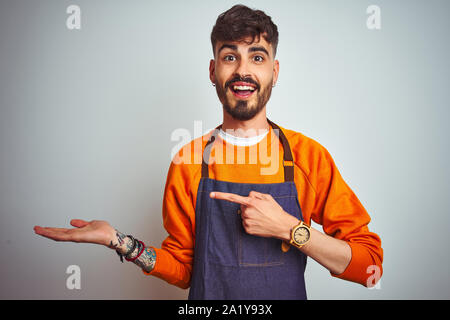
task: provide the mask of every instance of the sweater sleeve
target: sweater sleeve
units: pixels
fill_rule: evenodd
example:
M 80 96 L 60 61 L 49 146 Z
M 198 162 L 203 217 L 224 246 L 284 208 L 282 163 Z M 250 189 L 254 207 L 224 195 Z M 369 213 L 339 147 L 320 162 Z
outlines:
M 350 263 L 342 273 L 338 275 L 331 273 L 332 276 L 361 284 L 365 286 L 369 286 L 374 285 L 372 273 L 376 270 L 376 274 L 381 278 L 382 270 L 383 250 L 381 247 L 381 238 L 376 234 L 369 231 L 368 225 L 371 219 L 369 215 L 354 193 L 343 179 L 328 151 L 324 147 L 320 146 L 319 151 L 315 152 L 314 159 L 315 167 L 312 174 L 312 179 L 316 193 L 314 208 L 311 216 L 314 221 L 322 225 L 325 233 L 338 239 L 346 241 L 351 248 L 352 256 Z
M 169 235 L 163 242 L 160 248 L 154 248 L 156 253 L 156 262 L 152 271 L 148 273 L 143 271 L 146 275 L 152 275 L 162 279 L 169 283 L 184 289 L 189 287 L 190 283 L 194 251 L 194 238 L 195 210 L 193 202 L 193 196 L 189 186 L 192 182 L 189 172 L 184 164 L 176 164 L 176 161 L 172 161 L 168 172 L 163 201 L 163 224 Z

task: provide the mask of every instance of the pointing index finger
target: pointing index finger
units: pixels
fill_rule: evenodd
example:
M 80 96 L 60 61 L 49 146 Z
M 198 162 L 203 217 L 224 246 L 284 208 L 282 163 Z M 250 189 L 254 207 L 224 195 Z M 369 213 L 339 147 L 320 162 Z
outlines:
M 244 197 L 236 194 L 223 192 L 211 192 L 210 195 L 211 198 L 225 200 L 243 205 L 249 205 L 248 202 L 248 197 Z

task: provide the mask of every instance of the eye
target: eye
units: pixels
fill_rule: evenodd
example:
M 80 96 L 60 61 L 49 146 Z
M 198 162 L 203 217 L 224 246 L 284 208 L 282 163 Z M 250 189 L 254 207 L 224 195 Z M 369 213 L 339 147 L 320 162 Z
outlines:
M 225 61 L 235 61 L 236 58 L 232 55 L 226 55 L 224 58 Z
M 255 55 L 253 59 L 257 62 L 263 62 L 264 60 L 265 59 L 261 56 L 259 55 Z

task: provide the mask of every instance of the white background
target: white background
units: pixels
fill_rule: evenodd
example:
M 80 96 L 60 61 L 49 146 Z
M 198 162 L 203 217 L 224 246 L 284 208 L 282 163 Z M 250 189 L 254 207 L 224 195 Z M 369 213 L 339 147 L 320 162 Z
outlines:
M 227 1 L 2 1 L 0 7 L 0 250 L 0 299 L 185 299 L 188 292 L 172 286 L 159 279 L 146 276 L 133 264 L 120 262 L 114 251 L 94 245 L 53 242 L 33 234 L 33 225 L 67 227 L 71 218 L 107 220 L 120 231 L 131 234 L 157 247 L 166 236 L 161 217 L 162 197 L 172 149 L 178 143 L 170 139 L 173 130 L 184 128 L 194 133 L 194 121 L 201 121 L 205 132 L 222 122 L 222 108 L 208 77 L 208 68 L 212 53 L 209 35 L 218 15 L 237 2 Z M 265 11 L 278 25 L 280 36 L 277 58 L 280 62 L 280 77 L 267 107 L 269 118 L 283 127 L 301 132 L 322 144 L 330 151 L 342 175 L 371 215 L 370 229 L 380 235 L 384 252 L 384 273 L 379 289 L 369 290 L 357 284 L 332 278 L 327 270 L 309 258 L 306 274 L 309 299 L 450 299 L 449 252 L 448 248 L 450 171 L 448 167 L 449 71 L 449 1 L 242 1 L 245 5 Z M 79 265 L 81 272 L 81 290 L 67 290 L 65 269 L 70 265 Z M 68 30 L 66 7 L 75 3 L 81 7 L 81 30 Z M 366 8 L 373 3 L 381 8 L 381 30 L 368 30 Z

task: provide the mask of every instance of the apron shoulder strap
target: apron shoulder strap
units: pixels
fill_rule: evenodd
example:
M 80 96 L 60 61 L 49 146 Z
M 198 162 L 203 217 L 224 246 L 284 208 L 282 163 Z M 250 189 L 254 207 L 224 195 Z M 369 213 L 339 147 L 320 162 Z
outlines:
M 212 146 L 212 144 L 215 140 L 215 138 L 221 128 L 222 124 L 221 124 L 213 130 L 213 131 L 205 146 L 204 150 L 202 154 L 202 169 L 201 167 L 202 173 L 202 178 L 209 178 L 209 169 L 208 165 L 205 160 L 210 158 L 210 154 Z
M 283 161 L 284 173 L 285 181 L 294 181 L 294 163 L 292 154 L 289 143 L 281 128 L 267 118 L 267 120 L 274 130 L 274 132 L 280 140 L 282 144 L 284 152 L 283 153 Z

